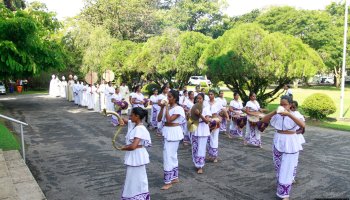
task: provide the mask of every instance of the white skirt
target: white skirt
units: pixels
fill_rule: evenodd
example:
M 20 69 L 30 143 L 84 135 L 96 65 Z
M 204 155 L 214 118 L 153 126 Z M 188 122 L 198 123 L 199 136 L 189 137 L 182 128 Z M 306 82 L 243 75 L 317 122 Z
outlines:
M 294 153 L 298 152 L 303 149 L 299 140 L 299 136 L 296 134 L 283 134 L 276 132 L 275 131 L 273 142 L 275 147 L 279 152 L 288 153 Z
M 142 165 L 137 167 L 127 166 L 127 169 L 125 182 L 121 198 L 123 200 L 130 200 L 134 199 L 141 200 L 149 200 L 150 196 L 148 186 L 148 180 L 146 170 L 146 165 Z
M 168 141 L 179 141 L 183 139 L 184 138 L 183 131 L 181 126 L 176 126 L 172 127 L 164 126 L 162 129 L 162 136 Z
M 281 198 L 289 198 L 292 187 L 292 183 L 294 179 L 298 162 L 299 152 L 288 154 L 290 153 L 286 153 L 280 152 L 275 148 L 277 147 L 273 147 L 273 159 L 275 167 L 275 171 L 277 180 L 277 188 L 276 195 Z
M 178 158 L 177 153 L 179 145 L 179 141 L 167 141 L 165 138 L 164 140 L 163 155 L 164 183 L 167 184 L 172 183 L 170 182 L 178 178 Z

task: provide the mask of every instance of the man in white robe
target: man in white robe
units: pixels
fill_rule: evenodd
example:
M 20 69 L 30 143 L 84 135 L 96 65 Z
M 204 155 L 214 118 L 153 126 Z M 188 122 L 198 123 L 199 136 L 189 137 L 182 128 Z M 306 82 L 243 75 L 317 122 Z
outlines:
M 54 89 L 55 93 L 55 97 L 60 97 L 60 90 L 61 82 L 58 77 L 57 75 L 56 80 L 55 91 Z
M 109 111 L 113 111 L 113 103 L 111 102 L 111 98 L 112 96 L 115 92 L 115 90 L 113 86 L 112 87 L 112 82 L 109 82 L 107 87 L 106 88 L 105 92 L 106 98 L 106 110 Z
M 92 97 L 93 95 L 94 107 L 94 111 L 97 112 L 101 112 L 100 107 L 100 94 L 98 93 L 99 87 L 99 86 L 97 83 L 95 87 L 95 85 L 93 85 L 92 90 L 93 90 L 93 94 Z
M 74 101 L 73 88 L 74 84 L 74 80 L 72 78 L 74 77 L 71 75 L 69 75 L 69 79 L 67 87 L 67 100 L 70 101 Z
M 55 79 L 55 75 L 54 74 L 51 76 L 52 78 L 50 82 L 49 91 L 49 96 L 54 97 L 55 95 L 54 89 L 55 87 L 56 82 Z
M 82 106 L 86 107 L 88 103 L 88 86 L 86 82 L 84 81 L 83 83 L 82 96 L 83 97 L 82 102 Z
M 82 106 L 83 96 L 83 92 L 84 86 L 82 80 L 79 85 L 78 83 L 79 93 L 78 97 L 79 95 L 79 100 L 78 105 Z
M 106 97 L 105 93 L 107 85 L 105 84 L 105 80 L 102 80 L 101 83 L 98 88 L 97 93 L 99 94 L 99 98 L 100 110 L 103 111 L 101 110 L 106 109 Z
M 94 103 L 93 96 L 94 90 L 93 92 L 93 87 L 90 85 L 89 85 L 86 92 L 87 94 L 87 106 L 89 110 L 95 109 L 94 108 Z M 94 88 L 95 91 L 97 89 L 95 88 Z
M 74 85 L 73 86 L 74 101 L 75 104 L 78 105 L 79 105 L 80 100 L 79 97 L 79 92 L 80 86 L 78 82 L 79 81 L 75 81 Z
M 60 95 L 62 98 L 66 98 L 67 90 L 67 81 L 66 81 L 64 76 L 62 76 L 62 79 L 60 87 Z

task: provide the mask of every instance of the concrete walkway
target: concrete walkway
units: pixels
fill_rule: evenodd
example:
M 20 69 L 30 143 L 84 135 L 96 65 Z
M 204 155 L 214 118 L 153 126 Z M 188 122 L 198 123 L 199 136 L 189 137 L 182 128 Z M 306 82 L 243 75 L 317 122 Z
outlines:
M 28 165 L 48 200 L 87 199 L 119 199 L 125 177 L 125 168 L 123 164 L 124 152 L 114 151 L 111 145 L 111 139 L 115 130 L 107 118 L 98 114 L 76 106 L 62 99 L 52 99 L 45 95 L 26 95 L 15 97 L 18 99 L 0 99 L 0 102 L 6 110 L 6 114 L 20 120 L 27 122 L 30 126 L 24 129 L 26 137 Z M 151 162 L 147 168 L 151 198 L 156 200 L 167 199 L 190 200 L 210 199 L 227 200 L 238 199 L 275 199 L 275 179 L 272 160 L 271 145 L 273 134 L 269 129 L 263 136 L 263 149 L 252 148 L 243 146 L 241 141 L 230 139 L 223 135 L 220 136 L 219 147 L 219 162 L 215 164 L 209 163 L 205 166 L 203 175 L 197 175 L 193 166 L 190 148 L 181 146 L 178 153 L 179 159 L 179 174 L 181 182 L 168 191 L 161 191 L 163 177 L 162 158 L 162 140 L 151 132 L 153 145 L 149 150 Z M 308 127 L 305 137 L 307 141 L 301 154 L 297 176 L 298 183 L 292 187 L 292 199 L 339 198 L 350 198 L 350 133 L 314 127 Z M 12 129 L 18 129 L 14 125 Z M 124 140 L 122 135 L 120 141 Z
M 10 151 L 5 151 L 3 152 L 0 148 L 0 200 L 42 200 L 46 199 L 39 186 L 28 168 L 25 164 L 23 160 L 18 151 L 14 150 Z

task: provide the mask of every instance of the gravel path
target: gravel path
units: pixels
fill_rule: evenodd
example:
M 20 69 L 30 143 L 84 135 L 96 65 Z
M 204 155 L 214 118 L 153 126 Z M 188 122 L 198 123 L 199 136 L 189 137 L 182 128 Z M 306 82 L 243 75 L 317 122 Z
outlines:
M 62 99 L 56 99 L 50 98 L 46 95 L 24 95 L 15 97 L 7 96 L 0 96 L 0 104 L 7 115 L 26 122 L 31 126 L 24 128 L 27 147 L 27 153 L 28 165 L 46 196 L 48 200 L 113 199 L 119 199 L 125 176 L 125 167 L 123 163 L 124 153 L 112 149 L 111 140 L 115 130 L 110 123 L 108 118 L 101 115 L 76 106 Z M 151 162 L 147 167 L 151 197 L 156 200 L 165 199 L 193 200 L 208 199 L 275 199 L 275 179 L 273 168 L 271 147 L 272 137 L 272 131 L 268 130 L 263 136 L 263 149 L 244 147 L 239 140 L 228 139 L 225 135 L 220 135 L 219 146 L 219 162 L 215 164 L 211 163 L 206 164 L 203 175 L 196 175 L 192 162 L 190 148 L 181 146 L 178 153 L 179 157 L 179 174 L 181 183 L 176 185 L 168 191 L 161 191 L 163 177 L 162 160 L 162 141 L 152 133 L 153 146 L 149 150 Z M 304 199 L 345 197 L 350 198 L 350 132 L 345 132 L 313 127 L 307 127 L 306 138 L 307 142 L 300 157 L 297 178 L 298 183 L 292 187 L 292 199 Z M 13 129 L 18 130 L 17 125 L 11 125 Z

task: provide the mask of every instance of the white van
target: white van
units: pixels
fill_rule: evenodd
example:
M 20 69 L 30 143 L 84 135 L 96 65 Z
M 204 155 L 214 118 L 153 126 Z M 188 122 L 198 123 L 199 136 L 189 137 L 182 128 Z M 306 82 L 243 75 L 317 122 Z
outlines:
M 201 82 L 205 82 L 209 85 L 211 85 L 211 81 L 209 80 L 204 76 L 191 76 L 188 82 L 189 85 L 200 85 Z

